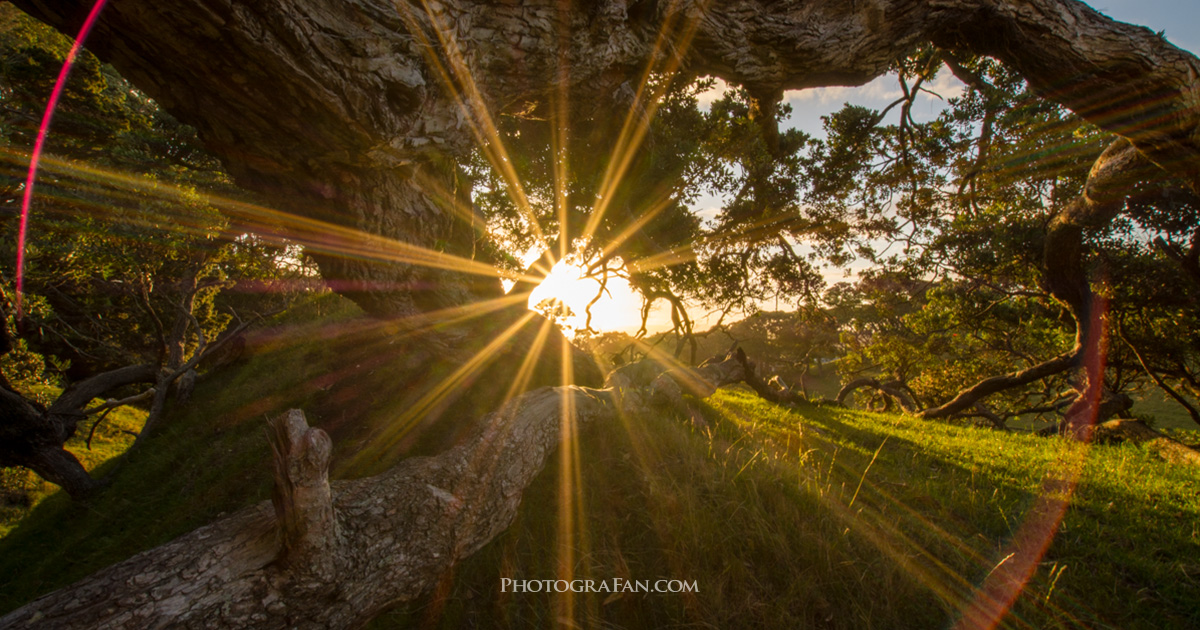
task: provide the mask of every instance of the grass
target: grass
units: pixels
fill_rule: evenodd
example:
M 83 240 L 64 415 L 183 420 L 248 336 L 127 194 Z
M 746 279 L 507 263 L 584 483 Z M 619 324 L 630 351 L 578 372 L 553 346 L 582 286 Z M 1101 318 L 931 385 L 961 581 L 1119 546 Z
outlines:
M 422 350 L 408 345 L 393 326 L 365 317 L 343 298 L 333 296 L 306 306 L 313 313 L 290 312 L 249 336 L 246 357 L 198 383 L 188 406 L 169 409 L 159 428 L 125 461 L 110 487 L 83 504 L 56 493 L 32 506 L 20 506 L 11 514 L 12 524 L 0 540 L 0 614 L 95 571 L 170 540 L 220 516 L 270 497 L 270 453 L 264 434 L 265 418 L 293 407 L 305 410 L 309 424 L 323 428 L 334 438 L 333 478 L 351 478 L 379 472 L 404 456 L 437 453 L 471 426 L 462 417 L 478 417 L 486 400 L 465 396 L 441 404 L 438 423 L 417 422 L 386 448 L 379 448 L 380 436 L 394 436 L 391 427 L 444 373 L 434 371 L 415 381 L 399 377 Z M 512 370 L 503 353 L 476 380 L 497 383 L 504 391 Z
M 250 358 L 197 384 L 190 406 L 170 411 L 164 427 L 124 462 L 111 487 L 85 503 L 71 502 L 59 492 L 27 510 L 27 516 L 0 539 L 0 609 L 6 610 L 204 524 L 224 513 L 270 497 L 269 451 L 260 421 L 268 414 L 290 406 L 303 406 L 311 401 L 311 384 L 337 356 L 337 349 L 320 343 L 288 344 L 277 328 L 259 332 Z M 287 330 L 310 339 L 319 332 L 316 326 L 290 325 Z
M 911 418 L 824 408 L 786 409 L 765 403 L 746 392 L 726 389 L 705 405 L 710 427 L 696 430 L 674 420 L 658 419 L 592 430 L 582 444 L 581 482 L 574 492 L 583 512 L 573 536 L 561 536 L 558 501 L 560 470 L 552 465 L 530 489 L 517 521 L 493 543 L 455 569 L 432 594 L 378 618 L 371 627 L 505 628 L 550 626 L 567 616 L 568 627 L 627 628 L 698 627 L 930 628 L 951 625 L 973 598 L 976 586 L 1011 552 L 1008 545 L 1037 500 L 1045 478 L 1079 461 L 1081 478 L 1058 533 L 1001 628 L 1192 628 L 1200 625 L 1200 475 L 1167 465 L 1137 446 L 1080 446 L 1069 442 L 919 421 Z M 671 578 L 697 582 L 699 594 L 521 594 L 500 592 L 501 579 L 555 579 L 559 577 L 599 581 Z
M 1010 543 L 1038 501 L 1045 480 L 1077 471 L 1080 479 L 1061 525 L 1002 628 L 1188 628 L 1200 626 L 1200 473 L 1166 464 L 1136 445 L 1091 446 L 886 415 L 816 407 L 789 409 L 733 388 L 700 403 L 706 427 L 666 417 L 634 419 L 588 428 L 579 444 L 576 470 L 555 457 L 527 492 L 515 524 L 490 544 L 454 568 L 429 595 L 385 613 L 372 628 L 518 628 L 555 626 L 594 628 L 926 628 L 952 625 L 974 596 L 975 588 L 1007 558 Z M 385 467 L 406 453 L 434 451 L 440 438 L 374 454 L 368 467 L 358 457 L 421 390 L 394 387 L 394 376 L 414 349 L 391 350 L 391 331 L 370 326 L 345 313 L 326 323 L 282 322 L 252 339 L 250 357 L 198 384 L 191 406 L 174 410 L 168 423 L 120 470 L 113 487 L 84 506 L 50 495 L 0 538 L 0 612 L 269 495 L 270 472 L 262 418 L 295 405 L 334 435 L 336 474 L 349 477 Z M 599 581 L 678 579 L 697 583 L 699 593 L 580 593 L 573 596 L 500 592 L 501 579 L 555 579 L 561 577 Z M 474 413 L 469 404 L 445 416 Z

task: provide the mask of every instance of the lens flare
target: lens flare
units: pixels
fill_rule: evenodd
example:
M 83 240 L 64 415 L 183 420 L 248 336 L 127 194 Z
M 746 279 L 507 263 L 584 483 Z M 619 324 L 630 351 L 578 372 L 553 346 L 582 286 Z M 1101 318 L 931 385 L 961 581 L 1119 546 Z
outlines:
M 24 186 L 17 242 L 16 283 L 16 294 L 15 303 L 17 320 L 23 319 L 24 258 L 28 221 L 39 162 L 56 108 L 76 59 L 107 1 L 97 0 L 89 13 L 77 35 L 57 78 L 39 127 L 33 151 L 30 158 L 28 174 Z

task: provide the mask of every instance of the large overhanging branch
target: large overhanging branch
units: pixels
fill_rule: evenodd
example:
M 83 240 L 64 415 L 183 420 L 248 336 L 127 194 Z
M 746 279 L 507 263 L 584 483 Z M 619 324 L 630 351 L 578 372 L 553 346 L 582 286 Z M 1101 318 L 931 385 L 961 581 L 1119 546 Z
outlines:
M 716 75 L 760 95 L 827 85 L 858 85 L 886 72 L 892 62 L 922 43 L 996 57 L 1020 71 L 1036 89 L 1102 127 L 1123 136 L 1163 169 L 1200 188 L 1200 61 L 1147 29 L 1118 23 L 1073 0 L 842 0 L 633 2 L 608 0 L 580 7 L 547 1 L 519 3 L 459 0 L 390 3 L 367 0 L 306 0 L 248 5 L 211 0 L 129 0 L 108 5 L 88 45 L 180 119 L 193 125 L 242 185 L 267 194 L 283 209 L 429 249 L 458 244 L 468 251 L 473 231 L 461 221 L 453 173 L 444 164 L 465 155 L 474 144 L 499 145 L 492 118 L 506 112 L 545 111 L 552 94 L 570 94 L 574 106 L 608 107 L 623 117 L 631 93 L 648 70 L 678 67 L 683 73 Z M 341 256 L 335 250 L 320 257 L 323 271 L 336 286 L 374 312 L 395 314 L 431 310 L 478 298 L 480 282 L 453 271 L 425 269 L 410 260 Z M 92 3 L 16 0 L 17 6 L 71 34 Z
M 941 405 L 922 410 L 919 415 L 927 419 L 947 418 L 971 408 L 978 402 L 995 393 L 1022 386 L 1066 371 L 1077 365 L 1082 353 L 1080 349 L 1076 349 L 1025 369 L 1008 374 L 989 377 L 962 391 L 951 400 Z
M 275 421 L 276 483 L 275 502 L 254 506 L 101 571 L 65 589 L 41 598 L 0 619 L 0 627 L 23 627 L 31 623 L 48 628 L 137 627 L 228 628 L 357 627 L 391 603 L 416 597 L 456 560 L 472 553 L 509 525 L 525 489 L 559 441 L 564 408 L 573 410 L 576 422 L 616 416 L 612 399 L 603 393 L 570 387 L 535 389 L 485 419 L 485 429 L 468 443 L 433 458 L 411 458 L 379 476 L 328 485 L 325 478 L 329 454 L 328 438 L 321 430 L 308 428 L 298 411 Z
M 1136 183 L 1161 176 L 1163 172 L 1123 138 L 1114 142 L 1103 152 L 1091 169 L 1082 194 L 1064 207 L 1050 222 L 1043 250 L 1043 281 L 1053 297 L 1067 307 L 1076 323 L 1076 340 L 1070 351 L 1022 370 L 985 379 L 961 391 L 951 400 L 941 405 L 922 410 L 919 415 L 925 418 L 945 418 L 968 410 L 990 395 L 1037 381 L 1077 367 L 1086 349 L 1103 343 L 1093 305 L 1095 300 L 1091 288 L 1092 279 L 1086 265 L 1085 231 L 1104 228 L 1125 208 L 1125 199 Z

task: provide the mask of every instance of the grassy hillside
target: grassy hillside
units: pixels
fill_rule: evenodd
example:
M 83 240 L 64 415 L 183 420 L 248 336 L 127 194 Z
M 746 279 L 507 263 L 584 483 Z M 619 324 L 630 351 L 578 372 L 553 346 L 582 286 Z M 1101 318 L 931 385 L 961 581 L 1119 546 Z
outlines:
M 531 490 L 517 522 L 495 542 L 459 567 L 434 594 L 377 620 L 373 627 L 545 627 L 568 612 L 578 627 L 924 628 L 950 626 L 973 596 L 973 589 L 1011 553 L 1008 544 L 1037 500 L 1044 478 L 1080 471 L 1080 481 L 1058 533 L 1001 628 L 1195 628 L 1200 619 L 1200 474 L 1162 464 L 1138 446 L 1080 446 L 1058 440 L 924 422 L 903 417 L 828 409 L 789 410 L 765 403 L 745 391 L 725 390 L 708 402 L 709 429 L 692 429 L 674 420 L 660 419 L 594 430 L 582 443 L 574 536 L 564 536 L 558 509 L 561 468 L 551 467 Z M 501 578 L 548 579 L 567 576 L 587 580 L 674 578 L 698 583 L 698 594 L 554 594 L 500 593 Z
M 774 407 L 740 390 L 726 390 L 702 404 L 707 427 L 663 416 L 590 427 L 575 448 L 563 450 L 527 493 L 516 524 L 453 571 L 434 592 L 378 618 L 372 627 L 509 628 L 546 627 L 561 621 L 568 627 L 924 628 L 950 625 L 973 596 L 974 587 L 1007 561 L 1010 542 L 1037 502 L 1045 479 L 1080 476 L 1063 522 L 1002 627 L 1200 628 L 1200 473 L 1168 466 L 1137 446 L 1080 446 L 1066 442 L 845 410 Z M 0 610 L 7 610 L 94 570 L 176 536 L 221 514 L 268 497 L 270 478 L 262 419 L 277 410 L 298 405 L 336 437 L 335 467 L 341 475 L 366 473 L 406 453 L 429 451 L 438 440 L 413 439 L 362 466 L 361 456 L 376 435 L 420 394 L 389 382 L 389 371 L 404 361 L 405 352 L 384 352 L 393 332 L 346 315 L 324 323 L 284 325 L 258 334 L 249 358 L 199 385 L 189 408 L 177 410 L 170 424 L 120 470 L 115 486 L 85 506 L 50 497 L 0 540 Z M 580 593 L 573 596 L 501 592 L 501 578 L 539 580 L 561 578 L 595 581 L 676 579 L 696 583 L 698 593 Z

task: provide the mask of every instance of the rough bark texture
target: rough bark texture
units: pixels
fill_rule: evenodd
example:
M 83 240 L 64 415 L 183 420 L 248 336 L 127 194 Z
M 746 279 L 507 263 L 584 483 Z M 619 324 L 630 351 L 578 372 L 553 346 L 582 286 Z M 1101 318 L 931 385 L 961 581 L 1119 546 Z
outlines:
M 337 541 L 337 526 L 334 514 L 328 472 L 333 443 L 324 431 L 309 428 L 303 413 L 298 410 L 291 410 L 270 421 L 267 434 L 273 450 L 274 482 L 272 497 L 282 548 L 279 561 L 295 574 L 308 575 L 319 581 L 330 581 L 336 577 L 333 552 Z
M 564 422 L 615 421 L 630 400 L 615 392 L 569 386 L 532 390 L 487 417 L 474 437 L 439 456 L 411 458 L 375 477 L 326 484 L 330 439 L 320 429 L 309 429 L 299 410 L 272 420 L 269 432 L 275 456 L 276 485 L 272 502 L 256 505 L 108 568 L 0 618 L 0 628 L 339 628 L 360 626 L 391 604 L 412 598 L 434 584 L 456 560 L 471 555 L 510 525 L 523 493 L 562 439 Z M 728 358 L 691 371 L 686 377 L 674 371 L 667 380 L 708 392 L 742 378 L 740 363 Z M 627 381 L 627 391 L 652 392 L 664 375 L 660 369 L 649 386 L 644 379 Z
M 220 0 L 125 0 L 109 4 L 88 45 L 182 121 L 192 124 L 241 185 L 263 193 L 277 208 L 350 230 L 318 225 L 305 238 L 331 284 L 376 314 L 409 315 L 461 304 L 498 293 L 498 283 L 479 268 L 474 276 L 447 263 L 473 252 L 474 223 L 454 161 L 476 144 L 495 146 L 490 119 L 506 113 L 543 114 L 556 86 L 565 84 L 575 107 L 606 107 L 623 116 L 646 68 L 712 74 L 761 95 L 814 86 L 862 84 L 885 72 L 892 61 L 921 42 L 995 56 L 1017 69 L 1038 89 L 1100 126 L 1126 137 L 1151 161 L 1200 188 L 1200 62 L 1145 29 L 1116 23 L 1074 0 L 812 0 L 704 2 L 597 1 L 577 6 L 556 2 L 319 0 L 243 3 Z M 492 415 L 477 438 L 438 457 L 409 460 L 380 476 L 333 485 L 332 580 L 287 566 L 274 510 L 264 503 L 46 596 L 0 620 L 5 627 L 346 627 L 364 622 L 389 603 L 416 595 L 457 559 L 483 545 L 509 524 L 524 489 L 559 440 L 561 408 L 568 400 L 579 420 L 614 417 L 617 405 L 610 395 L 571 387 L 531 391 Z M 73 35 L 91 1 L 17 0 L 18 7 Z
M 801 392 L 797 392 L 783 383 L 782 379 L 778 376 L 772 377 L 768 380 L 764 381 L 762 376 L 757 373 L 757 366 L 747 358 L 745 354 L 739 351 L 737 357 L 743 368 L 744 374 L 743 381 L 762 398 L 772 402 L 784 404 L 793 404 L 810 402 Z
M 1048 227 L 1043 257 L 1043 282 L 1054 297 L 1068 307 L 1077 324 L 1076 346 L 1081 347 L 1088 343 L 1093 298 L 1089 273 L 1086 267 L 1085 231 L 1101 229 L 1114 220 L 1125 207 L 1125 201 L 1138 181 L 1153 180 L 1161 171 L 1125 140 L 1118 140 L 1105 149 L 1091 169 L 1083 193 L 1055 216 Z
M 277 208 L 381 236 L 384 240 L 469 257 L 474 233 L 454 161 L 476 144 L 496 146 L 490 119 L 506 113 L 544 114 L 557 85 L 565 85 L 575 107 L 608 107 L 623 116 L 645 68 L 714 75 L 764 96 L 814 86 L 862 84 L 886 71 L 891 61 L 923 42 L 997 57 L 1020 71 L 1036 88 L 1100 126 L 1129 138 L 1150 160 L 1197 186 L 1200 178 L 1200 62 L 1146 29 L 1117 23 L 1074 0 L 818 0 L 706 2 L 602 1 L 573 6 L 547 0 L 521 3 L 459 0 L 427 3 L 327 0 L 244 4 L 218 0 L 129 0 L 108 5 L 88 45 L 176 116 L 193 125 L 241 184 L 269 195 Z M 497 291 L 495 280 L 415 263 L 384 248 L 347 257 L 347 243 L 309 241 L 332 285 L 376 313 L 409 314 L 466 302 Z M 91 3 L 17 0 L 17 6 L 71 34 Z

